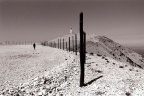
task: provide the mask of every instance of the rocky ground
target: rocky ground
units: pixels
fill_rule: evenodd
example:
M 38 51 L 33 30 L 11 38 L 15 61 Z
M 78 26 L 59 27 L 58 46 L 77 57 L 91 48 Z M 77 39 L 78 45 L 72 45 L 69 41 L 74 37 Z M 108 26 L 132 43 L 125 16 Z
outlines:
M 36 50 L 33 49 L 32 45 L 10 45 L 12 46 L 7 45 L 5 46 L 0 46 L 0 90 L 4 89 L 9 87 L 18 85 L 20 83 L 24 82 L 29 79 L 34 78 L 56 66 L 64 62 L 65 62 L 65 58 L 68 58 L 67 52 L 64 52 L 53 48 L 41 46 L 39 45 L 38 44 Z
M 112 58 L 97 54 L 87 54 L 86 62 L 85 67 L 85 86 L 83 87 L 79 87 L 80 65 L 79 59 L 79 55 L 76 56 L 73 52 L 68 53 L 65 51 L 57 49 L 52 48 L 49 50 L 53 50 L 53 52 L 61 52 L 61 54 L 57 54 L 56 53 L 57 57 L 63 56 L 64 58 L 63 62 L 61 62 L 54 67 L 50 68 L 52 69 L 44 72 L 36 77 L 32 79 L 30 79 L 16 86 L 16 87 L 5 89 L 1 92 L 1 96 L 143 96 L 144 92 L 144 80 L 143 82 L 144 76 L 144 70 L 140 68 L 136 67 L 133 66 L 128 63 L 121 62 L 116 60 Z M 51 58 L 47 58 L 47 60 L 52 59 L 52 56 Z

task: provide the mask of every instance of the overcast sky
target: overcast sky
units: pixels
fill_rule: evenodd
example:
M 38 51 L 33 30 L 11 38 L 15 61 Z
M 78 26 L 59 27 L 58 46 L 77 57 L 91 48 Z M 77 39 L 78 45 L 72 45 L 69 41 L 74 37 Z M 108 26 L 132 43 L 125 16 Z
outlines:
M 118 42 L 122 44 L 141 45 L 144 45 L 144 0 L 0 0 L 0 41 L 43 41 L 50 40 L 62 35 L 69 34 L 69 30 L 72 26 L 74 34 L 79 32 L 79 13 L 83 11 L 84 17 L 84 31 L 88 34 L 92 34 L 103 35 L 114 40 L 114 41 Z

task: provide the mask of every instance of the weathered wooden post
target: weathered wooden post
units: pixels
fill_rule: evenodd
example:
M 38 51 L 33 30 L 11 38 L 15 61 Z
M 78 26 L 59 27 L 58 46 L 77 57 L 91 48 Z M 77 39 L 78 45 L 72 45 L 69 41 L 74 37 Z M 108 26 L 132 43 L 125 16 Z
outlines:
M 69 53 L 70 51 L 70 36 L 69 38 Z
M 59 38 L 58 40 L 58 50 L 59 48 Z
M 83 39 L 84 41 L 83 36 L 83 14 L 81 11 L 80 16 L 80 70 L 81 68 L 80 75 L 80 87 L 84 86 L 84 70 L 85 72 L 84 65 L 84 43 Z
M 60 50 L 61 48 L 61 37 L 60 39 Z
M 66 52 L 67 50 L 67 41 L 66 43 Z
M 63 39 L 63 51 L 64 49 L 64 37 Z
M 75 50 L 77 56 L 77 34 L 75 34 Z
M 72 49 L 74 53 L 74 37 L 72 35 Z

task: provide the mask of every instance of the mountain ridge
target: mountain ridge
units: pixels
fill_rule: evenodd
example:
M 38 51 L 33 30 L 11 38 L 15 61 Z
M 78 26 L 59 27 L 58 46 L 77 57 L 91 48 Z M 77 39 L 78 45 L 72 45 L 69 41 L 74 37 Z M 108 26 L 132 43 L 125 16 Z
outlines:
M 93 53 L 101 55 L 107 56 L 122 62 L 128 63 L 134 66 L 136 66 L 140 68 L 144 68 L 144 58 L 140 55 L 129 48 L 123 46 L 118 43 L 117 43 L 110 39 L 104 36 L 98 36 L 94 35 L 94 36 L 87 39 L 86 48 L 88 53 Z M 95 42 L 96 41 L 98 42 Z

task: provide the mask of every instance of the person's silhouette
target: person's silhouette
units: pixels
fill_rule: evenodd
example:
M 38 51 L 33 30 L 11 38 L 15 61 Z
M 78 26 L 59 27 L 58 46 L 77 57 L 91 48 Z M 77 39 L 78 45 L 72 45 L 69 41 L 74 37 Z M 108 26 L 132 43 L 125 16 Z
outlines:
M 35 50 L 36 47 L 36 44 L 34 42 L 33 46 Z

